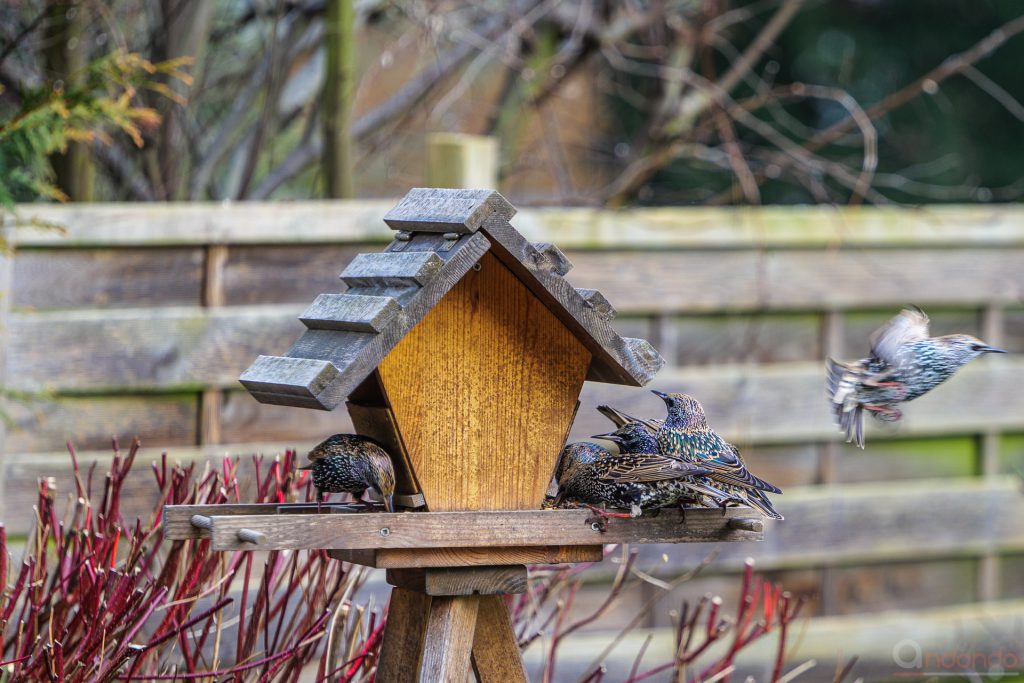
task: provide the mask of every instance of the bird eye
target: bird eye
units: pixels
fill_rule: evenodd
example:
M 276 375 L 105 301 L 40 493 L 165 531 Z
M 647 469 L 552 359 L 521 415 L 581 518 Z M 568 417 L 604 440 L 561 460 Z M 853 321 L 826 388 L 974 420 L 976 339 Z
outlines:
M 972 344 L 971 349 L 974 351 L 978 351 L 982 350 L 983 347 L 979 344 Z

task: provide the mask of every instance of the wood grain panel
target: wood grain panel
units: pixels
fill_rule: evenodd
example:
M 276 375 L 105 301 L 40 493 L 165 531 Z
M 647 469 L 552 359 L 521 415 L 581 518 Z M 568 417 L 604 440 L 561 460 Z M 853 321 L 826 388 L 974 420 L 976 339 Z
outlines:
M 234 243 L 243 244 L 389 241 L 392 233 L 383 222 L 383 216 L 397 200 L 385 200 L 282 202 L 95 203 L 60 206 L 26 205 L 19 210 L 18 243 L 23 246 L 154 246 Z M 58 226 L 60 230 L 50 228 L 34 229 L 27 224 L 34 220 Z
M 8 378 L 8 350 L 10 346 L 10 329 L 8 320 L 11 297 L 12 265 L 13 245 L 9 242 L 12 231 L 0 225 L 0 463 L 6 463 L 4 456 L 8 448 L 8 431 L 7 394 L 6 390 Z M 0 507 L 6 503 L 5 490 L 5 471 L 0 471 Z
M 527 592 L 527 571 L 524 565 L 505 565 L 500 566 L 451 567 L 445 568 L 396 568 L 387 570 L 386 576 L 388 584 L 436 596 L 515 594 Z
M 750 245 L 833 248 L 841 246 L 953 246 L 971 244 L 1024 246 L 1024 211 L 1013 205 L 935 206 L 910 209 L 895 207 L 671 207 L 607 210 L 588 208 L 524 208 L 513 218 L 517 229 L 533 241 L 551 241 L 565 248 L 658 248 L 670 246 L 687 249 L 744 248 Z M 23 246 L 122 246 L 225 243 L 256 244 L 328 243 L 390 240 L 392 233 L 383 222 L 383 217 L 400 199 L 281 202 L 99 203 L 56 205 L 20 205 L 16 212 L 22 220 L 16 233 Z M 26 227 L 34 219 L 64 227 L 62 231 Z
M 97 392 L 122 389 L 197 389 L 209 386 L 237 387 L 238 376 L 260 354 L 284 353 L 304 328 L 297 319 L 301 306 L 273 307 L 229 307 L 212 309 L 171 307 L 155 309 L 90 310 L 12 315 L 9 365 L 11 369 L 10 384 L 24 391 L 60 390 Z
M 382 363 L 379 372 L 419 482 L 431 510 L 535 509 L 540 505 L 590 361 L 590 354 L 560 322 L 493 256 L 487 253 L 480 261 L 481 269 L 467 275 L 408 333 Z
M 527 683 L 527 678 L 517 640 L 511 621 L 508 609 L 500 596 L 484 596 L 479 599 L 476 629 L 472 651 L 472 662 L 474 671 L 480 683 Z
M 911 301 L 927 309 L 932 305 L 977 305 L 982 302 L 1017 303 L 1024 292 L 1024 269 L 1019 268 L 1024 250 L 971 248 L 949 250 L 901 249 L 820 251 L 816 250 L 685 252 L 674 251 L 568 252 L 575 266 L 570 277 L 575 286 L 600 289 L 621 313 L 652 312 L 676 312 L 715 313 L 757 310 L 816 310 L 834 308 L 862 308 L 867 305 L 898 308 Z
M 333 245 L 329 244 L 312 245 L 248 245 L 232 247 L 224 269 L 225 302 L 229 305 L 300 303 L 307 305 L 319 294 L 343 292 L 348 288 L 338 277 L 347 265 L 358 253 L 380 251 L 380 244 Z
M 664 371 L 650 384 L 651 389 L 686 392 L 698 398 L 704 406 L 711 427 L 736 444 L 789 444 L 810 441 L 831 441 L 839 438 L 825 395 L 824 363 L 780 363 L 763 365 L 731 365 L 688 368 L 684 370 Z M 894 425 L 868 420 L 866 441 L 870 455 L 872 442 L 883 439 L 975 433 L 985 428 L 1024 432 L 1024 393 L 1018 389 L 1024 382 L 1024 362 L 1012 356 L 989 356 L 973 362 L 944 384 L 905 406 L 903 421 Z M 663 418 L 664 403 L 648 392 L 588 382 L 580 396 L 581 406 L 571 433 L 573 440 L 608 431 L 610 423 L 593 408 L 606 402 L 635 415 Z M 852 453 L 855 447 L 843 444 L 839 451 Z
M 48 249 L 23 249 L 18 251 L 14 269 L 13 305 L 18 309 L 44 310 L 66 308 L 195 305 L 201 303 L 204 251 L 199 248 L 168 248 L 148 249 L 126 248 L 122 249 Z
M 218 550 L 310 548 L 337 549 L 388 548 L 430 548 L 524 546 L 541 539 L 552 545 L 593 545 L 597 543 L 684 543 L 759 540 L 764 533 L 733 529 L 729 524 L 730 519 L 759 517 L 748 508 L 729 508 L 725 512 L 715 509 L 689 509 L 684 521 L 679 510 L 662 510 L 657 515 L 625 520 L 615 519 L 603 530 L 590 520 L 590 510 L 510 510 L 461 512 L 213 516 L 212 540 Z M 237 530 L 247 528 L 263 532 L 268 539 L 255 547 L 237 541 Z M 175 538 L 180 529 L 167 525 L 168 538 Z M 193 532 L 181 529 L 186 538 Z
M 83 398 L 63 397 L 48 399 L 9 401 L 7 409 L 13 424 L 10 428 L 7 453 L 61 451 L 66 441 L 71 440 L 79 450 L 106 449 L 115 435 L 126 445 L 135 436 L 140 436 L 149 447 L 161 448 L 196 444 L 198 430 L 198 396 L 194 394 L 170 395 L 128 395 Z
M 421 661 L 418 681 L 422 683 L 463 683 L 470 672 L 470 657 L 475 631 L 479 596 L 459 596 L 455 597 L 436 597 L 432 599 Z
M 375 680 L 381 683 L 407 683 L 417 680 L 422 650 L 429 616 L 433 599 L 429 596 L 400 588 L 392 589 L 387 619 L 387 624 L 383 637 Z
M 716 570 L 740 571 L 747 556 L 753 557 L 760 569 L 847 565 L 935 559 L 977 557 L 994 549 L 1005 552 L 1024 552 L 1024 498 L 1014 477 L 1004 477 L 990 484 L 976 478 L 907 481 L 794 489 L 772 499 L 786 520 L 766 523 L 765 541 L 757 544 L 701 544 L 682 546 L 645 546 L 640 549 L 639 566 L 652 566 L 654 573 L 665 576 L 696 563 L 712 551 L 717 551 Z M 591 570 L 599 574 L 614 568 L 605 563 Z M 665 553 L 669 561 L 658 564 Z
M 220 415 L 222 441 L 226 443 L 293 442 L 318 442 L 335 433 L 350 433 L 353 427 L 347 412 L 340 410 L 331 411 L 309 410 L 259 403 L 246 391 L 226 391 L 223 396 Z
M 86 447 L 102 447 L 111 434 L 138 434 L 152 445 L 192 444 L 194 422 L 186 407 L 173 411 L 165 404 L 155 404 L 152 415 L 145 415 L 148 396 L 140 397 L 127 382 L 134 376 L 140 385 L 170 391 L 188 381 L 187 389 L 198 391 L 208 381 L 214 386 L 236 387 L 237 375 L 230 371 L 250 360 L 245 349 L 217 365 L 220 349 L 195 342 L 190 357 L 180 358 L 164 374 L 158 363 L 157 334 L 147 334 L 149 346 L 131 347 L 137 371 L 118 374 L 117 344 L 107 349 L 92 343 L 72 354 L 47 354 L 44 346 L 16 343 L 12 353 L 24 362 L 11 367 L 12 383 L 45 381 L 56 390 L 130 392 L 126 400 L 109 401 L 104 397 L 59 398 L 55 408 L 46 399 L 9 407 L 24 429 L 11 435 L 19 443 L 8 450 L 18 452 L 58 450 L 69 435 Z M 663 371 L 651 386 L 662 390 L 687 391 L 702 400 L 712 426 L 746 453 L 749 445 L 792 444 L 840 440 L 823 394 L 824 368 L 819 363 L 788 363 L 753 366 L 736 365 Z M 868 422 L 868 450 L 861 455 L 852 447 L 841 443 L 840 450 L 872 467 L 871 444 L 894 439 L 973 434 L 987 428 L 1024 433 L 1024 362 L 1011 356 L 986 358 L 975 361 L 938 389 L 907 405 L 903 422 L 895 426 Z M 309 443 L 352 428 L 345 411 L 326 412 L 262 405 L 241 391 L 225 392 L 221 436 L 225 443 Z M 608 431 L 611 424 L 593 408 L 600 403 L 609 403 L 639 416 L 663 417 L 663 403 L 647 391 L 587 382 L 570 438 L 581 439 Z M 226 340 L 248 328 L 254 336 L 241 341 L 250 348 L 261 341 L 258 323 L 234 321 L 210 335 Z M 54 375 L 27 375 L 47 367 L 62 370 Z M 186 336 L 183 323 L 167 336 Z M 876 463 L 880 474 L 890 465 Z M 757 468 L 757 453 L 753 453 L 752 467 Z
M 566 564 L 584 562 L 601 562 L 603 558 L 603 545 L 587 546 L 533 546 L 501 548 L 380 549 L 367 551 L 332 550 L 328 552 L 332 558 L 378 568 L 414 568 L 476 566 L 515 564 L 545 565 L 550 564 Z

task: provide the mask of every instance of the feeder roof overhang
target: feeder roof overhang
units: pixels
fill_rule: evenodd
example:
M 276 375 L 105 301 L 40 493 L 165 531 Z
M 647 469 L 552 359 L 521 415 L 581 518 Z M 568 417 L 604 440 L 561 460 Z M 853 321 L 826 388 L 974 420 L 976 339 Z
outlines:
M 646 340 L 620 337 L 610 325 L 616 311 L 597 290 L 575 289 L 564 277 L 572 265 L 558 247 L 545 243 L 532 244 L 509 224 L 516 210 L 495 190 L 414 188 L 383 219 L 398 234 L 383 253 L 359 254 L 340 275 L 349 288 L 344 294 L 321 294 L 299 318 L 308 328 L 283 357 L 260 355 L 239 380 L 259 402 L 331 410 L 344 401 L 375 369 L 406 334 L 439 302 L 489 250 L 569 329 L 592 354 L 587 380 L 636 386 L 647 384 L 665 361 Z

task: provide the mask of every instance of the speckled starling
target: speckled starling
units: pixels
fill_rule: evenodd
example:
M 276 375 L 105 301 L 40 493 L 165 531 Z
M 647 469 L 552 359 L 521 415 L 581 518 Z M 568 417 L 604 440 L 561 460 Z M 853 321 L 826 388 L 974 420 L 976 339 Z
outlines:
M 969 361 L 985 353 L 1006 353 L 972 336 L 964 334 L 929 337 L 929 317 L 915 306 L 903 310 L 872 335 L 870 356 L 855 362 L 845 363 L 827 358 L 828 392 L 835 418 L 848 442 L 855 440 L 860 448 L 864 449 L 864 411 L 870 412 L 876 419 L 888 422 L 898 421 L 903 415 L 896 405 L 920 397 L 946 380 Z
M 566 500 L 585 504 L 628 509 L 633 517 L 639 516 L 643 510 L 658 508 L 675 503 L 681 495 L 676 482 L 683 477 L 702 474 L 705 470 L 677 459 L 654 454 L 614 454 L 598 445 L 588 441 L 567 445 L 561 454 L 556 473 L 558 486 L 556 505 Z
M 310 465 L 299 469 L 312 471 L 313 486 L 317 489 L 319 500 L 323 500 L 324 494 L 330 492 L 347 492 L 360 499 L 368 488 L 373 489 L 382 496 L 387 511 L 393 511 L 392 501 L 395 488 L 395 477 L 392 462 L 385 450 L 368 438 L 352 434 L 335 434 L 313 448 L 308 455 Z
M 669 394 L 657 391 L 652 391 L 666 403 L 668 414 L 656 434 L 660 453 L 681 458 L 685 461 L 708 469 L 714 486 L 730 494 L 732 502 L 752 506 L 771 518 L 779 519 L 783 518 L 772 505 L 766 493 L 782 493 L 779 488 L 757 477 L 748 471 L 737 448 L 727 442 L 709 427 L 703 408 L 695 398 L 681 393 Z
M 604 439 L 616 443 L 620 453 L 635 454 L 658 454 L 656 431 L 646 423 L 614 409 L 609 408 L 624 419 L 622 426 L 612 433 L 595 435 L 591 438 Z M 707 507 L 718 507 L 729 499 L 730 495 L 715 486 L 707 476 L 696 475 L 684 477 L 674 480 L 668 484 L 677 491 L 676 503 L 683 504 L 688 501 L 696 502 Z

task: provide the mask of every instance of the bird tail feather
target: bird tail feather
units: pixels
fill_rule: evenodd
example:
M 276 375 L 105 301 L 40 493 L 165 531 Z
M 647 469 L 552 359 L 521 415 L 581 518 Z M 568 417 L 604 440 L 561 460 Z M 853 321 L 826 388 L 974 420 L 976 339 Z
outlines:
M 848 443 L 855 440 L 858 447 L 864 450 L 864 411 L 863 407 L 856 397 L 856 389 L 861 377 L 854 369 L 847 365 L 828 358 L 826 362 L 828 394 L 835 419 L 845 436 Z
M 777 511 L 767 496 L 763 492 L 754 490 L 748 493 L 745 497 L 745 501 L 751 506 L 755 508 L 770 518 L 778 520 L 784 520 L 783 515 Z

